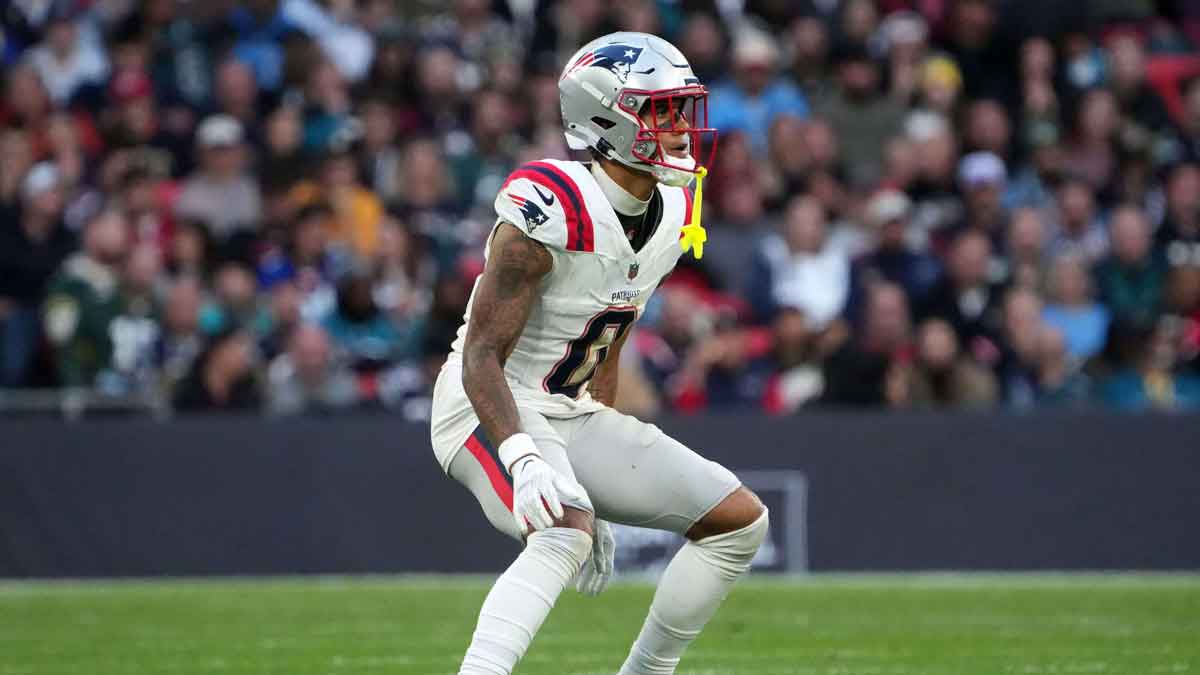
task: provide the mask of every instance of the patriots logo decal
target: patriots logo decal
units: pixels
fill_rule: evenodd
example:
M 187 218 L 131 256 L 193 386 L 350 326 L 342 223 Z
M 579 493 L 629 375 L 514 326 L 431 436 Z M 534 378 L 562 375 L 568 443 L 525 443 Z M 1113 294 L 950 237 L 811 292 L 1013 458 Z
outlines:
M 539 206 L 523 197 L 511 193 L 507 196 L 519 209 L 523 216 L 528 229 L 531 232 L 548 221 L 550 219 Z
M 644 48 L 629 45 L 615 44 L 601 47 L 583 55 L 572 65 L 568 73 L 587 67 L 600 67 L 610 71 L 623 83 L 625 83 L 631 71 L 632 66 L 638 59 Z

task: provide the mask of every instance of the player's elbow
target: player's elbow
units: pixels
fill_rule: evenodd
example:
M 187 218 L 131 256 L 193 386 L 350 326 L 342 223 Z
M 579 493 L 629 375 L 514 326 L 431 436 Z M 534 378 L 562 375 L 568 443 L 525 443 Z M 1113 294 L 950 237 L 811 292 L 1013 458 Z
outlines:
M 468 338 L 464 346 L 463 353 L 462 383 L 465 389 L 469 389 L 472 384 L 477 381 L 480 373 L 485 372 L 491 367 L 502 370 L 502 364 L 499 357 L 499 352 L 485 342 Z

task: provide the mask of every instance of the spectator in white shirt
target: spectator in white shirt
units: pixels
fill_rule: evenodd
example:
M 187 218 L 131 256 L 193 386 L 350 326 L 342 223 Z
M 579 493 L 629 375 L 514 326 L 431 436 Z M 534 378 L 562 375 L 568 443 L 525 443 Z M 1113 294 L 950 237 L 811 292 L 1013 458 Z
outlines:
M 849 292 L 849 262 L 843 249 L 828 244 L 826 228 L 827 215 L 818 201 L 810 196 L 802 195 L 792 199 L 785 211 L 781 232 L 767 236 L 759 246 L 752 265 L 748 295 L 759 320 L 769 320 L 779 307 L 799 308 L 815 329 L 822 329 L 843 312 Z
M 66 105 L 81 88 L 88 85 L 103 85 L 109 70 L 107 58 L 100 46 L 84 39 L 74 11 L 64 8 L 55 10 L 47 24 L 44 41 L 29 52 L 28 60 L 38 74 L 55 105 Z

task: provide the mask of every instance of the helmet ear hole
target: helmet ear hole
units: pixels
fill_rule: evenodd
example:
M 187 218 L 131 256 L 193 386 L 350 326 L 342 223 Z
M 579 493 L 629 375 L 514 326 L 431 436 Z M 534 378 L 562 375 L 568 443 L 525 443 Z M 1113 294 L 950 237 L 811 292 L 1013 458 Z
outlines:
M 607 130 L 613 128 L 617 124 L 613 121 L 599 116 L 595 116 L 591 118 L 592 122 L 602 129 Z

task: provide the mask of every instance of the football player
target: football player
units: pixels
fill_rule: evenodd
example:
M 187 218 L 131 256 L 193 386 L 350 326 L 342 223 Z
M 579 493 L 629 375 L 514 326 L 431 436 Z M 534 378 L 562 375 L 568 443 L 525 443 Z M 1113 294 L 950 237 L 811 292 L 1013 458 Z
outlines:
M 665 570 L 643 627 L 619 675 L 669 674 L 750 563 L 767 534 L 769 516 L 761 501 L 730 472 L 648 424 L 613 410 L 621 348 L 655 288 L 669 274 L 686 248 L 702 256 L 703 230 L 693 220 L 692 180 L 703 177 L 702 148 L 715 149 L 715 130 L 707 128 L 707 92 L 680 51 L 660 37 L 641 33 L 615 33 L 589 42 L 567 62 L 559 82 L 562 115 L 570 147 L 591 152 L 591 164 L 551 160 L 528 163 L 511 174 L 494 201 L 498 219 L 486 245 L 484 271 L 476 281 L 458 337 L 435 385 L 431 437 L 441 468 L 473 493 L 493 527 L 525 543 L 524 550 L 492 586 L 459 673 L 507 675 L 518 663 L 561 592 L 572 580 L 585 595 L 603 591 L 613 571 L 614 541 L 609 522 L 673 531 L 688 540 Z

